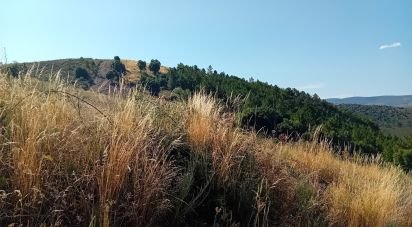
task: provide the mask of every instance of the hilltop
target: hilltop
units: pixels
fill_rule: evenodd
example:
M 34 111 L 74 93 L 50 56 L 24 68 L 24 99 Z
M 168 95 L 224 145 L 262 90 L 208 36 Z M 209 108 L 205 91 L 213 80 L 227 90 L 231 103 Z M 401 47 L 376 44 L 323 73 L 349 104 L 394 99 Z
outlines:
M 21 73 L 25 73 L 31 69 L 34 71 L 32 73 L 41 75 L 46 78 L 60 71 L 60 74 L 64 76 L 68 76 L 69 78 L 74 79 L 75 71 L 78 68 L 84 68 L 88 73 L 93 81 L 93 83 L 90 83 L 90 88 L 97 88 L 107 82 L 106 78 L 106 74 L 112 69 L 112 59 L 103 59 L 81 58 L 72 58 L 70 59 L 63 59 L 51 60 L 35 62 L 15 63 L 16 66 Z M 125 79 L 131 82 L 137 82 L 143 73 L 138 69 L 137 64 L 137 60 L 132 60 L 124 59 L 120 61 L 126 66 L 127 72 Z M 161 66 L 160 72 L 164 74 L 168 72 L 168 67 Z
M 63 77 L 54 74 L 45 82 L 42 77 L 26 75 L 15 78 L 0 73 L 0 226 L 6 226 L 11 224 L 37 226 L 300 226 L 412 226 L 412 177 L 398 167 L 384 162 L 377 157 L 350 154 L 347 149 L 338 154 L 328 140 L 319 139 L 319 127 L 311 139 L 279 141 L 252 130 L 245 130 L 232 103 L 202 92 L 195 92 L 186 99 L 167 101 L 161 97 L 152 96 L 138 88 L 127 89 L 120 83 L 108 94 L 81 89 Z
M 337 98 L 332 98 L 326 100 L 334 104 L 349 104 L 370 105 L 383 105 L 397 107 L 412 107 L 412 95 L 405 95 L 401 96 L 385 96 L 363 97 L 359 97 Z

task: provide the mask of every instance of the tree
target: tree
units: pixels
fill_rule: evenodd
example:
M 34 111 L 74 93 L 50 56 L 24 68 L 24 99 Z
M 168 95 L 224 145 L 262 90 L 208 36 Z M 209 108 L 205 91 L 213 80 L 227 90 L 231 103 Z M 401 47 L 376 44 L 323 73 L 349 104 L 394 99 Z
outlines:
M 213 74 L 213 68 L 210 64 L 207 69 L 207 74 L 209 75 Z
M 176 86 L 176 81 L 177 79 L 176 74 L 176 70 L 172 69 L 171 69 L 168 74 L 167 88 L 170 90 L 173 90 Z
M 144 73 L 140 76 L 139 83 L 146 87 L 149 91 L 151 95 L 155 96 L 159 96 L 158 95 L 161 89 L 159 78 L 147 75 L 148 74 Z
M 156 59 L 152 59 L 149 65 L 149 70 L 153 72 L 156 76 L 157 75 L 160 69 L 161 65 L 160 61 Z
M 111 70 L 106 74 L 106 78 L 112 81 L 113 82 L 118 82 L 120 78 L 126 74 L 126 68 L 125 66 L 121 61 L 119 56 L 115 56 L 113 61 L 111 65 Z
M 115 55 L 114 60 L 112 64 L 112 70 L 118 73 L 120 77 L 126 74 L 126 70 L 125 66 L 121 61 L 119 56 L 116 56 Z
M 140 71 L 141 70 L 142 71 L 146 69 L 146 62 L 141 60 L 140 59 L 137 63 L 137 65 Z
M 160 91 L 160 84 L 159 80 L 155 78 L 152 78 L 148 81 L 147 86 L 149 90 L 151 95 L 156 96 L 158 96 Z

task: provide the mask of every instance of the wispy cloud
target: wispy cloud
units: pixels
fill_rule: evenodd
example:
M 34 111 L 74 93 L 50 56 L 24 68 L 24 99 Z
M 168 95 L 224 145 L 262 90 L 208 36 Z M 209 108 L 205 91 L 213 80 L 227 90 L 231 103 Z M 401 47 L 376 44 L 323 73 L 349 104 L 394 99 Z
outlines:
M 297 87 L 298 90 L 307 90 L 320 89 L 325 87 L 325 84 L 323 83 L 315 83 L 311 84 L 308 84 L 300 86 Z
M 401 43 L 399 42 L 394 42 L 396 43 L 388 44 L 384 44 L 379 47 L 380 51 L 381 50 L 389 48 L 393 48 L 400 47 L 401 45 Z

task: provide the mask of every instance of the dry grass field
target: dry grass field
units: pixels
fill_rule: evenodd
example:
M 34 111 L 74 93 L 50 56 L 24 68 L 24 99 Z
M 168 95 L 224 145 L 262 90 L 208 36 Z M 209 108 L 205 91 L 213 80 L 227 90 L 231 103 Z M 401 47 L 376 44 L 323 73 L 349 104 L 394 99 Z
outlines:
M 312 142 L 276 142 L 240 128 L 235 113 L 224 112 L 224 104 L 209 94 L 197 93 L 186 101 L 167 101 L 149 96 L 139 89 L 132 90 L 113 86 L 108 94 L 104 94 L 78 89 L 64 83 L 64 79 L 57 75 L 51 76 L 50 82 L 38 81 L 35 76 L 24 75 L 17 79 L 0 74 L 0 226 L 31 226 L 242 226 L 412 226 L 412 177 L 397 167 L 381 162 L 379 157 L 351 156 L 344 151 L 340 154 L 333 153 L 327 141 L 315 138 Z M 138 77 L 135 61 L 123 61 L 133 77 Z

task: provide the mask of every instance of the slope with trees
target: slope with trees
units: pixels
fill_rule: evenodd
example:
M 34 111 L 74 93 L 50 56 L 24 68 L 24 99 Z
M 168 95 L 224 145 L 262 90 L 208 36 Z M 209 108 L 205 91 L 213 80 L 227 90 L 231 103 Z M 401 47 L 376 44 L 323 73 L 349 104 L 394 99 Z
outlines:
M 371 105 L 344 104 L 343 104 L 339 105 L 338 104 L 338 108 L 354 112 L 355 113 L 362 117 L 366 117 L 370 119 L 377 124 L 386 133 L 390 135 L 397 136 L 407 136 L 412 135 L 412 108 L 398 107 Z
M 348 110 L 340 109 L 315 95 L 312 96 L 304 92 L 291 88 L 284 89 L 264 82 L 244 79 L 234 76 L 229 76 L 223 72 L 219 73 L 211 67 L 206 71 L 195 66 L 189 66 L 179 63 L 176 67 L 170 68 L 168 73 L 154 76 L 142 77 L 140 83 L 148 86 L 152 94 L 158 95 L 161 89 L 172 91 L 172 95 L 187 97 L 191 93 L 198 90 L 204 90 L 213 94 L 239 111 L 238 117 L 243 127 L 254 130 L 266 135 L 281 139 L 309 139 L 316 135 L 329 140 L 338 151 L 345 147 L 352 151 L 360 152 L 368 154 L 377 154 L 383 152 L 386 160 L 394 162 L 408 168 L 409 164 L 408 157 L 399 162 L 395 156 L 408 156 L 409 152 L 401 147 L 398 141 L 384 135 L 377 124 L 366 118 L 358 116 Z M 233 102 L 235 96 L 245 99 L 244 103 L 240 106 Z M 322 127 L 317 131 L 318 126 Z

